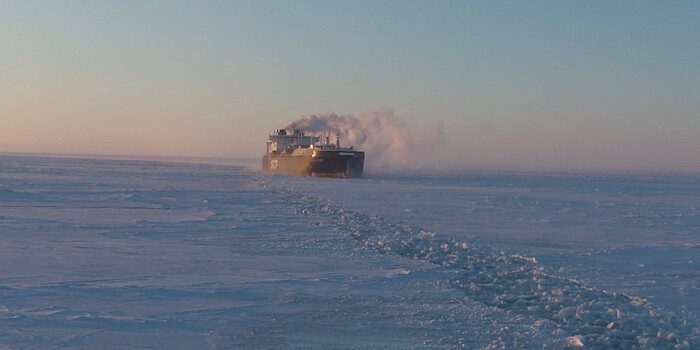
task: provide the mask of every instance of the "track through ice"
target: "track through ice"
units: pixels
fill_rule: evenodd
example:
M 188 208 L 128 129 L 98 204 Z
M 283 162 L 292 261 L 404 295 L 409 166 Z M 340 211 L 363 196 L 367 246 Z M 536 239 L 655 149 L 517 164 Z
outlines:
M 563 339 L 567 347 L 649 349 L 692 349 L 698 346 L 698 328 L 641 298 L 587 287 L 578 281 L 551 275 L 535 259 L 516 254 L 508 254 L 491 246 L 460 241 L 405 223 L 389 222 L 380 217 L 348 210 L 335 203 L 308 195 L 296 189 L 270 181 L 269 177 L 260 175 L 257 179 L 259 185 L 278 193 L 297 214 L 315 216 L 328 223 L 344 229 L 364 247 L 371 248 L 381 253 L 423 260 L 459 271 L 453 282 L 454 287 L 463 291 L 469 298 L 508 312 L 517 313 L 532 321 L 535 327 L 545 326 L 554 329 L 553 337 Z M 504 348 L 506 344 L 496 339 L 488 348 Z

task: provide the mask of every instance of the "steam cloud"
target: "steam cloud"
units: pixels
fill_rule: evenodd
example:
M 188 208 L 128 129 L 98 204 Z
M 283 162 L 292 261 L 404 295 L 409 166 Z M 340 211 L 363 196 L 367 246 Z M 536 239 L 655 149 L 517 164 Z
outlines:
M 291 131 L 296 129 L 308 132 L 324 133 L 328 131 L 340 133 L 342 146 L 353 146 L 359 150 L 365 151 L 365 168 L 372 171 L 385 170 L 418 169 L 435 164 L 436 147 L 442 144 L 444 128 L 442 122 L 438 122 L 435 128 L 420 138 L 415 138 L 410 135 L 404 122 L 390 109 L 386 108 L 364 113 L 358 116 L 350 115 L 339 115 L 335 113 L 315 114 L 304 116 L 285 125 L 283 129 Z

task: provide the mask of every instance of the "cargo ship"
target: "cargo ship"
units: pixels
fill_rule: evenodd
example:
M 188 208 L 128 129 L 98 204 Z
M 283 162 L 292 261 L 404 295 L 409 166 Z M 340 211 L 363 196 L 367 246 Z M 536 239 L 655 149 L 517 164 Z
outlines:
M 262 159 L 262 169 L 264 173 L 306 176 L 327 177 L 356 178 L 362 176 L 365 152 L 356 150 L 352 147 L 340 147 L 340 134 L 336 133 L 335 144 L 330 143 L 330 132 L 322 136 L 309 135 L 299 130 L 293 130 L 290 134 L 284 129 L 280 129 L 269 135 L 266 152 Z

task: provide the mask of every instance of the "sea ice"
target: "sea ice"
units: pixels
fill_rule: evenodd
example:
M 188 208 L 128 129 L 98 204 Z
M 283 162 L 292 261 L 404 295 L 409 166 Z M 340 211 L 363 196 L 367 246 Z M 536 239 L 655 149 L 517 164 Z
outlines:
M 321 179 L 264 176 L 235 165 L 113 159 L 86 159 L 0 155 L 0 296 L 0 347 L 13 348 L 306 348 L 568 348 L 694 348 L 698 346 L 700 230 L 697 224 L 700 181 L 690 178 L 488 173 L 435 176 L 371 176 L 355 180 Z

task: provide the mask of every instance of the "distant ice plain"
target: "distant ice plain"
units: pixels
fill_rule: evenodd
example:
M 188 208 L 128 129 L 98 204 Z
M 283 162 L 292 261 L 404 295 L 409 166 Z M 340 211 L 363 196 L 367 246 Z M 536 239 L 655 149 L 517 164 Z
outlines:
M 344 180 L 259 175 L 244 166 L 145 160 L 72 158 L 0 155 L 0 347 L 15 348 L 374 348 L 494 348 L 587 347 L 690 348 L 697 346 L 700 309 L 700 179 L 689 177 L 484 173 L 455 174 L 447 176 L 367 175 L 364 179 Z

